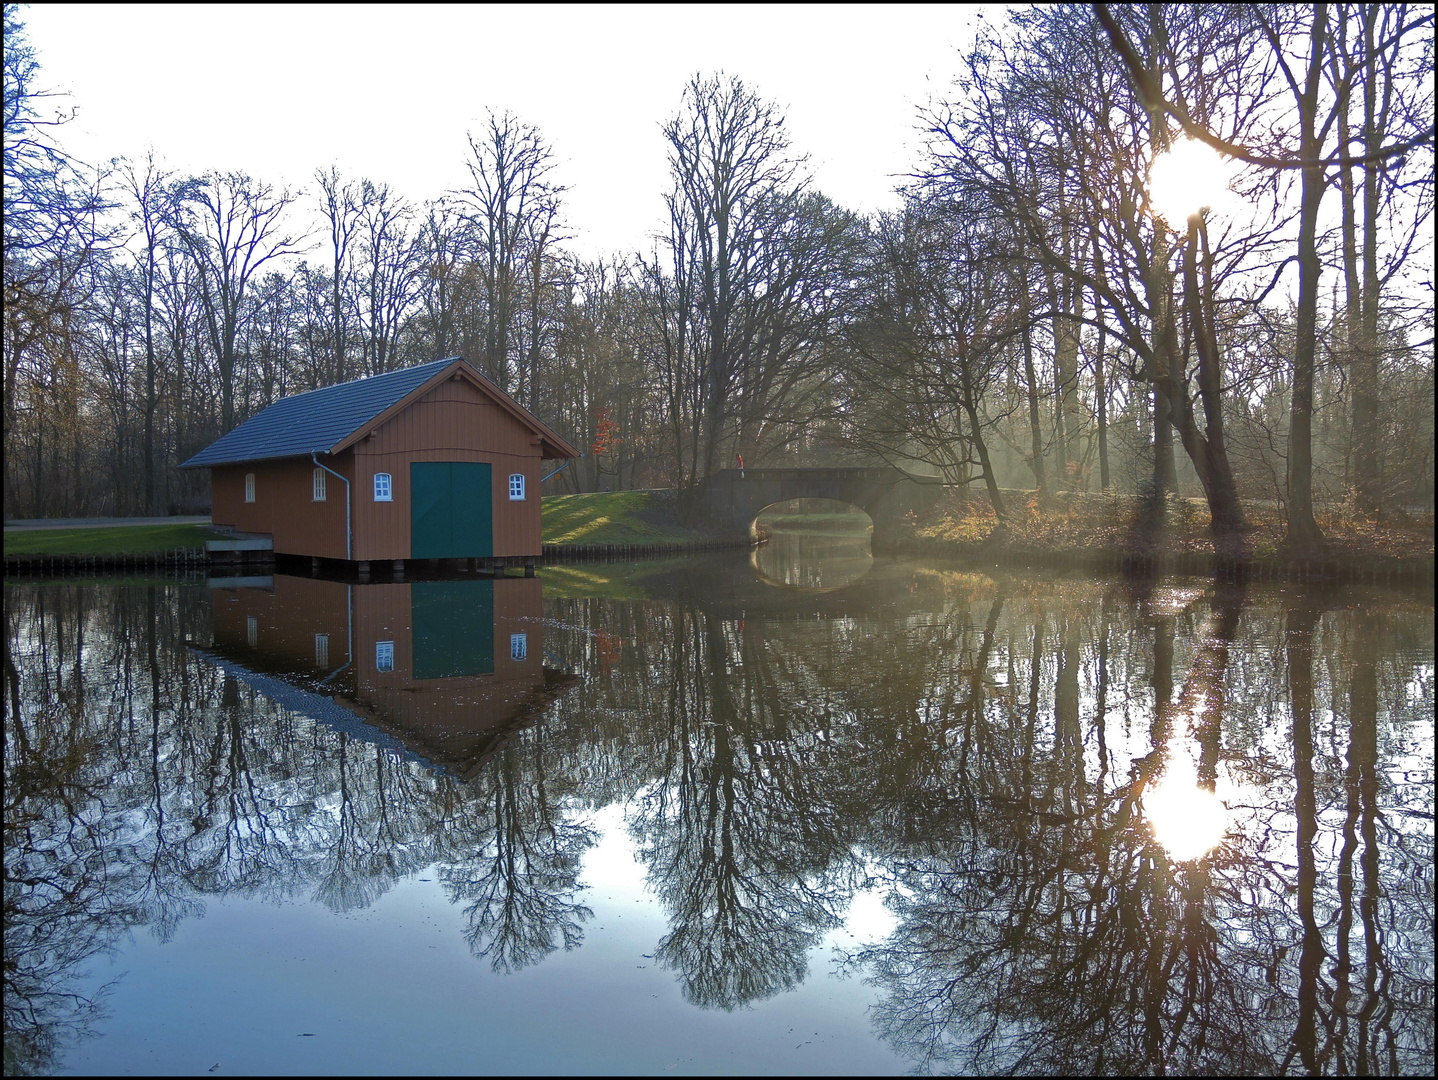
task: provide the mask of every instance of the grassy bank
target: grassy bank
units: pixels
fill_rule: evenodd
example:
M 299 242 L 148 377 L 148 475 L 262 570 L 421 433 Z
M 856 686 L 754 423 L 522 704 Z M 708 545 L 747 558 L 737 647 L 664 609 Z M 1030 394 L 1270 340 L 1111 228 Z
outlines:
M 1202 499 L 1170 499 L 1166 505 L 1165 528 L 1158 542 L 1135 529 L 1139 506 L 1136 496 L 1065 492 L 1041 499 L 1032 491 L 1004 490 L 1009 522 L 1004 547 L 1048 554 L 1115 552 L 1158 547 L 1167 555 L 1214 554 L 1207 504 Z M 1434 557 L 1434 527 L 1431 515 L 1423 521 L 1396 514 L 1377 520 L 1360 516 L 1335 505 L 1318 509 L 1316 517 L 1329 542 L 1330 557 L 1354 559 L 1377 557 L 1412 559 Z M 986 497 L 950 497 L 942 501 L 928 518 L 915 524 L 916 538 L 943 541 L 961 551 L 984 552 L 998 523 Z M 1250 529 L 1244 540 L 1247 558 L 1268 559 L 1280 557 L 1285 528 L 1282 508 L 1275 504 L 1245 504 L 1245 515 Z
M 152 524 L 129 526 L 98 526 L 82 528 L 42 529 L 7 529 L 4 533 L 4 552 L 8 555 L 126 555 L 158 553 L 180 549 L 203 548 L 206 542 L 217 537 L 208 526 L 189 524 Z
M 632 491 L 544 497 L 542 504 L 544 544 L 578 545 L 676 543 L 707 538 L 707 533 L 683 528 L 675 519 L 672 494 L 664 491 Z M 5 529 L 4 550 L 9 555 L 120 555 L 161 553 L 178 549 L 200 548 L 218 535 L 207 526 L 188 524 L 147 524 L 45 529 Z
M 676 519 L 672 492 L 646 490 L 552 496 L 543 498 L 543 543 L 579 546 L 591 545 L 675 543 L 709 538 L 709 533 L 683 528 Z

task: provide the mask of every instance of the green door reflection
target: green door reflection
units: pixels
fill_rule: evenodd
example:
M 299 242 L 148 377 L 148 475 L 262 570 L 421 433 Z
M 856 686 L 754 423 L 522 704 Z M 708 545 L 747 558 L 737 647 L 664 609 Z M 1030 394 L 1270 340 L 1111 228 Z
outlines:
M 494 673 L 494 580 L 453 582 L 416 582 L 411 585 L 414 669 L 414 679 L 426 679 Z

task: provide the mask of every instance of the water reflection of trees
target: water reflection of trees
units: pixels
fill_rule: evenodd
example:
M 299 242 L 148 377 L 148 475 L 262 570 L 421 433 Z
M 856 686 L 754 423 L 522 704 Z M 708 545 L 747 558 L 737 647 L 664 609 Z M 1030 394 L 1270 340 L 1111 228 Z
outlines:
M 1030 614 L 1032 650 L 1007 668 L 1021 683 L 1039 678 L 1045 634 L 1055 638 L 1048 743 L 1038 768 L 1029 734 L 1039 693 L 1018 709 L 1003 699 L 987 715 L 992 741 L 967 757 L 966 798 L 955 799 L 953 827 L 939 843 L 908 844 L 891 854 L 901 925 L 893 936 L 854 957 L 884 991 L 875 1022 L 924 1066 L 984 1072 L 1228 1072 L 1404 1070 L 1431 1059 L 1431 897 L 1410 883 L 1431 874 L 1431 831 L 1364 845 L 1374 891 L 1395 901 L 1386 927 L 1363 927 L 1372 965 L 1362 990 L 1347 954 L 1353 875 L 1342 872 L 1372 811 L 1362 797 L 1364 744 L 1376 710 L 1361 704 L 1326 717 L 1329 741 L 1351 734 L 1344 824 L 1317 814 L 1315 769 L 1313 694 L 1324 668 L 1313 663 L 1313 629 L 1322 623 L 1321 656 L 1342 649 L 1354 615 L 1341 611 L 1259 609 L 1219 589 L 1195 633 L 1176 697 L 1169 686 L 1173 613 L 1147 603 L 1151 645 L 1147 674 L 1110 653 L 1075 695 L 1071 628 L 1078 624 L 1093 661 L 1107 648 L 1106 605 L 1099 605 L 1099 633 L 1089 635 L 1086 619 L 1051 604 Z M 1201 747 L 1199 778 L 1211 781 L 1220 758 L 1269 780 L 1248 826 L 1210 859 L 1174 865 L 1142 824 L 1132 795 L 1150 776 L 1152 756 L 1134 756 L 1126 784 L 1102 784 L 1103 755 L 1088 755 L 1089 799 L 1065 734 L 1076 699 L 1089 705 L 1086 745 L 1098 749 L 1110 732 L 1105 683 L 1150 705 L 1155 746 L 1182 725 Z M 1269 657 L 1266 746 L 1243 742 L 1229 726 L 1230 661 L 1241 620 L 1248 623 L 1242 645 Z M 1348 671 L 1354 694 L 1368 702 L 1378 651 L 1371 640 Z M 1384 944 L 1414 920 L 1424 925 L 1424 943 L 1401 957 Z M 1402 692 L 1385 697 L 1395 728 L 1420 716 L 1400 707 Z M 1418 796 L 1420 817 L 1426 796 L 1411 788 L 1387 793 L 1390 807 Z M 1391 692 L 1415 676 L 1400 662 L 1390 674 Z M 1340 829 L 1350 830 L 1338 855 L 1339 873 L 1329 873 Z M 1273 750 L 1290 746 L 1286 770 Z
M 487 807 L 486 819 L 452 824 L 447 829 L 441 879 L 451 900 L 465 904 L 468 943 L 476 956 L 488 958 L 494 971 L 512 972 L 534 963 L 559 948 L 570 951 L 583 941 L 583 924 L 592 914 L 590 909 L 576 900 L 582 853 L 596 841 L 594 831 L 587 823 L 568 814 L 565 779 L 551 780 L 540 740 L 530 739 L 506 746 L 476 782 L 485 793 L 474 808 Z
M 694 609 L 676 606 L 668 613 L 662 713 L 651 720 L 651 777 L 637 800 L 631 823 L 652 886 L 670 915 L 670 930 L 657 946 L 656 959 L 680 973 L 685 996 L 697 1005 L 727 1008 L 756 1001 L 797 985 L 807 974 L 806 952 L 823 930 L 835 925 L 853 885 L 852 824 L 826 787 L 844 753 L 828 736 L 833 721 L 823 701 L 795 691 L 820 686 L 763 636 Z
M 88 959 L 110 950 L 129 928 L 143 926 L 166 941 L 184 918 L 203 913 L 206 898 L 309 896 L 340 912 L 366 907 L 404 876 L 440 860 L 457 899 L 466 899 L 471 943 L 499 966 L 517 968 L 542 956 L 551 937 L 569 948 L 578 940 L 571 923 L 587 913 L 574 901 L 580 855 L 591 835 L 547 803 L 557 791 L 520 761 L 517 775 L 502 779 L 515 751 L 481 781 L 463 784 L 287 711 L 190 653 L 186 643 L 207 641 L 210 619 L 207 594 L 199 589 L 48 586 L 7 589 L 5 652 L 5 1039 L 7 1072 L 52 1068 L 62 1047 L 94 1027 L 102 995 L 83 994 Z M 484 880 L 509 903 L 502 919 L 465 889 Z M 542 724 L 524 742 L 529 759 L 544 758 Z
M 466 783 L 434 773 L 278 708 L 185 650 L 208 632 L 205 594 L 185 589 L 11 589 L 6 607 L 6 1044 L 37 1067 L 93 1019 L 92 1006 L 69 997 L 86 962 L 134 925 L 166 938 L 210 896 L 313 897 L 340 912 L 370 904 L 404 876 L 433 863 L 450 898 L 463 909 L 470 949 L 502 972 L 580 944 L 586 920 L 578 869 L 594 837 L 587 811 L 619 801 L 669 922 L 656 951 L 695 1005 L 732 1008 L 791 989 L 806 977 L 812 947 L 841 920 L 856 885 L 887 883 L 898 929 L 847 958 L 877 985 L 876 1029 L 922 1067 L 993 1071 L 1420 1071 L 1432 1057 L 1432 610 L 1330 597 L 1316 604 L 1195 584 L 1149 588 L 916 571 L 888 591 L 895 599 L 840 615 L 722 617 L 691 602 L 550 601 L 549 659 L 586 679 Z M 1201 784 L 1228 776 L 1244 794 L 1229 841 L 1202 863 L 1173 864 L 1145 821 L 1142 798 L 1171 742 L 1194 745 Z

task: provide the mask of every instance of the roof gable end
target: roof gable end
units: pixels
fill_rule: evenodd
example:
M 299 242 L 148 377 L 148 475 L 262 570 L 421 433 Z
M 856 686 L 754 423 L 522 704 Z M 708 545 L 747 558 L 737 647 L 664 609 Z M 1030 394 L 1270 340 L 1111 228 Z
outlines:
M 405 397 L 357 428 L 333 446 L 329 453 L 338 453 L 350 447 L 431 392 L 435 386 L 452 377 L 463 378 L 534 434 L 541 440 L 543 458 L 570 458 L 582 456 L 575 448 L 474 368 L 466 359 L 455 358 L 453 368 L 448 367 L 415 389 Z

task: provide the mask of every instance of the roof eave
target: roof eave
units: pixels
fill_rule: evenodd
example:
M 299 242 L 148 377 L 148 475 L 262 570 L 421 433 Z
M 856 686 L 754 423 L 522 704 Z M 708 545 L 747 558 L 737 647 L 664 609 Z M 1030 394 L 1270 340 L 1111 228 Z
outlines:
M 180 469 L 193 469 L 240 465 L 253 462 L 264 462 L 279 461 L 294 458 L 304 459 L 315 453 L 323 453 L 327 454 L 332 452 L 322 446 L 311 449 L 306 449 L 278 454 L 238 457 L 195 463 L 193 457 L 175 468 Z
M 542 455 L 544 459 L 553 460 L 578 458 L 583 456 L 581 452 L 560 437 L 556 436 L 552 438 L 543 438 L 542 443 Z

